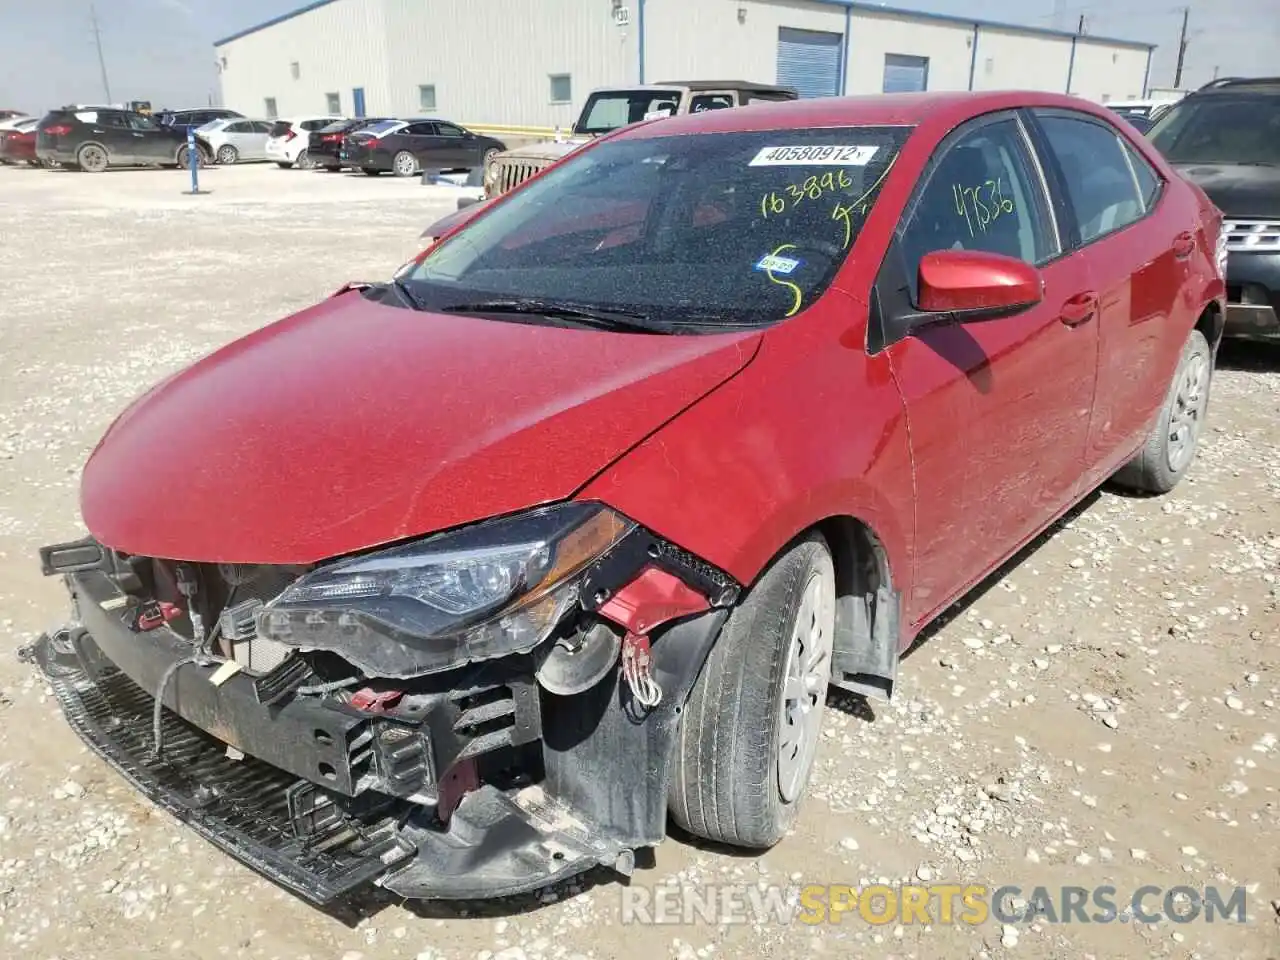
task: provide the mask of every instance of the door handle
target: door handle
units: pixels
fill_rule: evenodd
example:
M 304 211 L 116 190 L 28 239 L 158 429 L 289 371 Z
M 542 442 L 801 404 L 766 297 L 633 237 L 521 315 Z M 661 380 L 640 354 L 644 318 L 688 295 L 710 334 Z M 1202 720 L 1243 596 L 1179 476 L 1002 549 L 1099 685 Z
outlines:
M 1078 326 L 1092 319 L 1097 311 L 1099 299 L 1097 293 L 1089 292 L 1084 292 L 1069 298 L 1062 306 L 1059 317 L 1060 321 L 1065 325 L 1071 327 Z
M 1172 248 L 1175 255 L 1178 259 L 1188 259 L 1194 251 L 1196 245 L 1194 236 L 1189 232 L 1185 232 L 1180 234 L 1176 237 Z
M 144 134 L 140 132 L 134 132 L 132 135 L 137 138 L 143 138 Z

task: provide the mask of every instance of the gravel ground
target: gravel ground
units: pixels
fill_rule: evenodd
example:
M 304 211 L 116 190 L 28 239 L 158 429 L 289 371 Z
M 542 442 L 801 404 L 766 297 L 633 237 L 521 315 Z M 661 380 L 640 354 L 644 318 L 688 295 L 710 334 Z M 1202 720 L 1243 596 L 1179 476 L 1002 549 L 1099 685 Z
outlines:
M 905 662 L 893 705 L 832 697 L 812 793 L 794 833 L 765 856 L 741 856 L 674 837 L 634 879 L 634 892 L 680 884 L 780 885 L 944 882 L 1053 887 L 1114 885 L 1120 905 L 1140 886 L 1246 887 L 1248 923 L 1162 922 L 871 925 L 852 912 L 839 925 L 782 924 L 761 915 L 675 925 L 623 924 L 623 887 L 601 874 L 517 900 L 467 905 L 401 905 L 374 896 L 322 914 L 258 878 L 137 797 L 69 732 L 45 686 L 12 653 L 67 611 L 62 587 L 39 576 L 35 548 L 79 533 L 76 492 L 80 465 L 111 418 L 141 389 L 222 343 L 316 300 L 349 279 L 382 278 L 412 254 L 421 227 L 453 207 L 449 191 L 401 181 L 246 167 L 207 171 L 208 197 L 182 197 L 183 174 L 146 171 L 86 175 L 0 168 L 0 896 L 0 955 L 48 958 L 440 958 L 789 957 L 1133 957 L 1280 958 L 1280 654 L 1280 349 L 1230 344 L 1217 377 L 1212 422 L 1191 477 L 1164 500 L 1099 493 L 965 601 Z

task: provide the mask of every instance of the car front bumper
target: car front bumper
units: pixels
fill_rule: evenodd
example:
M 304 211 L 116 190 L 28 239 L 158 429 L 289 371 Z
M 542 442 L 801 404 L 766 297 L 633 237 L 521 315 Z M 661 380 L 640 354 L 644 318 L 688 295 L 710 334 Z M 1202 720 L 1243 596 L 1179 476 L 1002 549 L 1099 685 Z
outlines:
M 191 661 L 191 641 L 166 626 L 136 632 L 116 613 L 125 594 L 107 573 L 93 569 L 65 575 L 78 612 L 73 625 L 41 638 L 21 655 L 39 665 L 75 733 L 141 792 L 239 861 L 317 905 L 375 883 L 409 899 L 477 899 L 519 894 L 601 865 L 629 875 L 637 848 L 656 845 L 665 836 L 666 794 L 672 745 L 680 710 L 727 613 L 720 609 L 674 624 L 654 646 L 654 675 L 667 693 L 660 705 L 639 719 L 617 708 L 625 698 L 617 670 L 590 690 L 570 698 L 550 697 L 525 681 L 528 660 L 516 657 L 467 668 L 463 683 L 433 699 L 410 739 L 399 724 L 395 750 L 383 751 L 390 721 L 328 698 L 294 697 L 264 704 L 254 678 L 243 672 L 217 681 L 214 666 Z M 456 784 L 460 760 L 479 753 L 489 731 L 470 736 L 465 705 L 494 670 L 512 695 L 513 732 L 498 735 L 540 751 L 540 780 Z M 368 787 L 406 768 L 429 768 L 425 783 L 406 795 Z M 162 753 L 154 755 L 153 711 L 159 691 Z
M 1253 252 L 1233 251 L 1229 254 L 1226 280 L 1228 299 L 1226 311 L 1225 336 L 1271 340 L 1280 338 L 1280 252 Z

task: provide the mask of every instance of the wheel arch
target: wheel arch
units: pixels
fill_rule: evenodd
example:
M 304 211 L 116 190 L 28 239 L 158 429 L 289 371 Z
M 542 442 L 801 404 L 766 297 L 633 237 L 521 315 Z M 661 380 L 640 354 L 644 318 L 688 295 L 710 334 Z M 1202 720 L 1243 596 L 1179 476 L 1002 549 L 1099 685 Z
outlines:
M 1222 338 L 1225 326 L 1225 314 L 1221 304 L 1216 300 L 1211 300 L 1205 306 L 1197 320 L 1194 327 L 1204 335 L 1209 344 L 1211 353 L 1215 355 Z

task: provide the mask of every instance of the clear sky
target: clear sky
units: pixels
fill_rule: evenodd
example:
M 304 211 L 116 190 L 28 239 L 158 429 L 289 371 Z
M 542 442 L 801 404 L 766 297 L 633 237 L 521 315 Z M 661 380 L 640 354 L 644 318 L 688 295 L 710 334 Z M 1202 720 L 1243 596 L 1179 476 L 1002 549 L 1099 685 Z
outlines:
M 306 0 L 96 0 L 112 100 L 150 99 L 157 108 L 201 105 L 218 96 L 211 41 L 303 5 Z M 61 103 L 98 101 L 104 97 L 89 14 L 89 0 L 0 0 L 0 106 L 39 111 Z M 1177 0 L 891 0 L 887 5 L 1072 30 L 1083 13 L 1087 32 L 1158 43 L 1151 76 L 1152 86 L 1171 86 L 1181 17 Z M 1224 75 L 1280 74 L 1280 0 L 1186 0 L 1191 6 L 1191 32 L 1183 85 L 1198 85 L 1212 78 L 1216 68 Z

